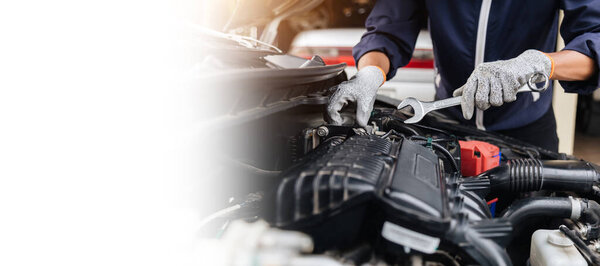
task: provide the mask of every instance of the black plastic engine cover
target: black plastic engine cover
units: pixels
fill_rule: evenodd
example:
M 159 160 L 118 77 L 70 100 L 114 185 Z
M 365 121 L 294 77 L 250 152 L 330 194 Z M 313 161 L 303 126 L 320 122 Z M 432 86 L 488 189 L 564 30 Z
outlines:
M 439 218 L 443 217 L 447 210 L 446 206 L 446 199 L 444 191 L 445 183 L 439 168 L 440 163 L 437 156 L 430 150 L 422 146 L 409 141 L 404 141 L 401 147 L 389 191 L 388 196 L 397 201 L 409 204 L 415 209 L 432 216 Z M 405 198 L 407 196 L 413 197 L 409 199 Z
M 301 230 L 311 235 L 315 241 L 317 250 L 348 245 L 360 238 L 368 238 L 381 244 L 394 247 L 385 237 L 381 238 L 383 223 L 398 225 L 418 233 L 441 238 L 450 225 L 448 198 L 445 179 L 437 155 L 430 149 L 408 140 L 397 142 L 371 135 L 367 136 L 354 135 L 346 140 L 339 138 L 329 139 L 303 158 L 299 163 L 283 173 L 283 178 L 277 189 L 275 214 L 273 224 L 288 229 Z
M 284 173 L 284 178 L 279 185 L 277 192 L 275 224 L 279 226 L 283 226 L 317 216 L 345 205 L 355 205 L 359 203 L 359 199 L 364 199 L 375 191 L 378 182 L 382 181 L 382 176 L 389 175 L 390 169 L 390 163 L 394 160 L 390 156 L 392 149 L 392 142 L 381 138 L 375 137 L 354 136 L 345 141 L 338 138 L 331 139 L 322 144 L 318 148 L 307 155 L 296 165 Z

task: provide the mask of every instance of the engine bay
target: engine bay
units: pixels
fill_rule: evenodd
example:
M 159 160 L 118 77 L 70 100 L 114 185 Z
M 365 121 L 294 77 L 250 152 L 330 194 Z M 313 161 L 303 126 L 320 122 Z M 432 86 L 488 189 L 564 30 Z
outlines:
M 599 263 L 597 251 L 600 223 L 600 206 L 594 201 L 598 196 L 599 166 L 565 155 L 541 149 L 510 138 L 452 123 L 441 114 L 430 115 L 422 123 L 409 125 L 402 122 L 411 114 L 394 109 L 394 99 L 381 98 L 376 104 L 369 126 L 365 129 L 350 125 L 334 126 L 323 122 L 323 104 L 302 106 L 269 116 L 252 123 L 251 130 L 245 130 L 236 147 L 246 146 L 245 152 L 235 151 L 236 158 L 227 159 L 234 181 L 242 191 L 238 191 L 238 210 L 207 223 L 205 232 L 213 232 L 234 220 L 265 221 L 270 230 L 286 230 L 281 232 L 300 232 L 308 236 L 312 244 L 309 252 L 298 252 L 298 258 L 315 259 L 309 256 L 324 256 L 332 263 L 360 265 L 522 265 L 531 260 L 531 250 L 540 248 L 531 245 L 533 233 L 539 230 L 558 230 L 588 264 Z M 252 154 L 262 154 L 260 158 L 246 157 Z M 240 174 L 248 178 L 239 182 Z M 351 118 L 352 109 L 345 114 Z
M 546 150 L 513 138 L 461 124 L 440 111 L 431 112 L 416 124 L 403 123 L 413 115 L 410 109 L 396 109 L 400 100 L 378 95 L 367 127 L 356 126 L 354 119 L 355 106 L 347 106 L 341 114 L 343 125 L 332 125 L 324 115 L 332 87 L 348 79 L 343 71 L 345 64 L 325 65 L 318 55 L 309 60 L 262 50 L 247 56 L 254 61 L 248 69 L 237 69 L 204 79 L 203 83 L 214 89 L 200 95 L 220 108 L 206 109 L 216 116 L 201 126 L 204 150 L 212 159 L 204 174 L 206 192 L 197 200 L 211 203 L 211 213 L 206 213 L 200 225 L 202 258 L 212 257 L 218 265 L 596 265 L 600 263 L 600 206 L 597 202 L 600 198 L 600 167 L 567 154 Z M 248 48 L 216 47 L 223 54 L 247 53 Z M 190 101 L 190 111 L 203 107 Z M 231 56 L 234 62 L 242 61 L 239 56 Z

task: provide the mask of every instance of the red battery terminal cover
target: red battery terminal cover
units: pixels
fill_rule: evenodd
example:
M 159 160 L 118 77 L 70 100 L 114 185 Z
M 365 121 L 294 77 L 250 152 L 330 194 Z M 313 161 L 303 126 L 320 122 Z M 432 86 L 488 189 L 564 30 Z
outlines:
M 463 176 L 475 176 L 499 165 L 501 155 L 499 147 L 482 141 L 459 141 L 461 152 L 461 171 Z

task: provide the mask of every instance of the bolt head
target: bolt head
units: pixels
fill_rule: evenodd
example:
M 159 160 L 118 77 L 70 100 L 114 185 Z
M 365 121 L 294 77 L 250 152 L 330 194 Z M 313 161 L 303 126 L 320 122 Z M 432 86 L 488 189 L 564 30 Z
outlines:
M 328 128 L 324 126 L 320 126 L 317 130 L 317 135 L 323 137 L 327 136 L 329 133 L 329 132 Z

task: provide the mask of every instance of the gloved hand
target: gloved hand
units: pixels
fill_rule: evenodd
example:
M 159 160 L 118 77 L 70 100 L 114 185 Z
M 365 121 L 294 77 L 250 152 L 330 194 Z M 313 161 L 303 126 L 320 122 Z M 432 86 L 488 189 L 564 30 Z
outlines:
M 367 125 L 375 101 L 377 90 L 385 81 L 385 74 L 381 69 L 375 66 L 368 66 L 363 68 L 353 77 L 349 80 L 344 82 L 331 89 L 336 89 L 335 93 L 330 97 L 327 110 L 331 122 L 336 125 L 341 125 L 343 121 L 339 113 L 344 105 L 346 105 L 349 101 L 356 102 L 357 106 L 356 115 L 356 120 L 361 127 L 365 127 Z
M 529 78 L 536 73 L 543 73 L 550 77 L 553 70 L 553 60 L 547 55 L 542 52 L 535 50 L 527 50 L 517 57 L 509 60 L 502 60 L 479 64 L 463 86 L 453 92 L 453 96 L 462 96 L 461 106 L 463 115 L 465 119 L 472 119 L 475 104 L 478 109 L 485 110 L 492 106 L 499 106 L 507 102 L 512 102 L 516 100 L 516 95 L 519 88 L 526 84 Z M 534 82 L 540 82 L 544 81 L 543 75 L 536 75 Z

